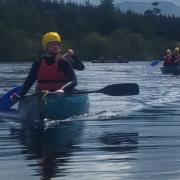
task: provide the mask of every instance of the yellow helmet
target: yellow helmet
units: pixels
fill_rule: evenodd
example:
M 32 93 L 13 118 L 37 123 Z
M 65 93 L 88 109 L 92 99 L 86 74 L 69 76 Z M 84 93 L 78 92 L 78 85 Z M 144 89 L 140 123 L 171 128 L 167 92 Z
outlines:
M 44 34 L 42 39 L 42 43 L 43 49 L 46 49 L 47 48 L 47 44 L 50 42 L 56 42 L 61 43 L 61 39 L 60 35 L 56 32 L 49 32 L 45 34 Z
M 175 50 L 177 52 L 179 52 L 179 47 L 176 47 Z

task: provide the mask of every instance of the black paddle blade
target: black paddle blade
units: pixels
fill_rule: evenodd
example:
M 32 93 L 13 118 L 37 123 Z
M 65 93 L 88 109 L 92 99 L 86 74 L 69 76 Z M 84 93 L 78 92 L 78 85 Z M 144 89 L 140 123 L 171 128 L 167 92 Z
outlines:
M 115 96 L 126 96 L 135 95 L 139 94 L 139 88 L 138 84 L 134 83 L 124 83 L 122 84 L 115 84 L 109 85 L 101 89 L 96 91 L 98 93 L 102 93 L 106 95 Z

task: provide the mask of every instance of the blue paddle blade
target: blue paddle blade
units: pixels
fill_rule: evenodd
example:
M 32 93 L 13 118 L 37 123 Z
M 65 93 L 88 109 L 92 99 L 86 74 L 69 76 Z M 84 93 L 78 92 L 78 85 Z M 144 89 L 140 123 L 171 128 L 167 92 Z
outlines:
M 19 93 L 19 92 L 21 89 L 22 88 L 18 86 L 16 87 L 15 87 L 9 91 L 4 95 L 0 98 L 0 111 L 5 110 L 7 110 L 11 108 L 16 102 L 12 101 L 11 99 L 11 95 L 14 93 Z
M 155 66 L 155 65 L 159 64 L 160 60 L 154 60 L 151 64 L 151 66 Z

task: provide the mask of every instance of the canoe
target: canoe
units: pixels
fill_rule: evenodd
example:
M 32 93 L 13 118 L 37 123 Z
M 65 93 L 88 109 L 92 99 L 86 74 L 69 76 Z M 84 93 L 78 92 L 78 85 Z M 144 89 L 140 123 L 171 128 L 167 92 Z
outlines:
M 128 63 L 130 61 L 126 60 L 119 60 L 121 61 L 117 60 L 109 60 L 103 61 L 95 60 L 90 61 L 93 63 Z
M 26 97 L 19 102 L 18 112 L 18 116 L 21 121 L 30 121 L 40 119 L 45 119 L 60 120 L 68 118 L 74 116 L 85 114 L 89 112 L 90 102 L 89 104 L 89 99 L 87 94 L 77 94 L 61 96 L 57 94 L 53 93 L 49 93 L 44 97 L 37 94 L 31 95 Z
M 161 72 L 164 74 L 177 74 L 175 75 L 180 74 L 180 66 L 161 66 L 160 69 L 161 67 Z

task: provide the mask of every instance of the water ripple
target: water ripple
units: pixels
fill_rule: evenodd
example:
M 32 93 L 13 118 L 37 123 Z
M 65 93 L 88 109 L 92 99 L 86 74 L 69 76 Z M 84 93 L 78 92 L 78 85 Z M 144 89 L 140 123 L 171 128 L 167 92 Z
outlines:
M 15 128 L 19 125 L 13 116 L 5 117 L 0 113 L 0 179 L 17 180 L 21 179 L 25 180 L 54 179 L 60 179 L 67 180 L 71 179 L 88 180 L 92 179 L 115 180 L 133 179 L 134 180 L 144 179 L 148 180 L 157 179 L 179 179 L 180 173 L 180 157 L 179 153 L 180 147 L 180 123 L 179 119 L 180 113 L 180 95 L 179 91 L 180 85 L 179 81 L 180 76 L 166 75 L 162 75 L 160 71 L 159 66 L 151 67 L 149 62 L 132 62 L 123 64 L 104 64 L 86 63 L 86 71 L 77 71 L 79 89 L 88 89 L 93 90 L 100 89 L 109 84 L 131 82 L 139 84 L 140 90 L 140 94 L 136 96 L 124 97 L 113 97 L 100 94 L 90 94 L 91 108 L 89 114 L 67 119 L 57 125 L 49 128 L 43 132 L 24 131 L 23 129 Z M 2 81 L 0 87 L 1 96 L 15 85 L 21 85 L 30 67 L 29 63 L 18 64 L 2 63 L 0 75 Z M 35 89 L 33 85 L 31 92 Z M 15 127 L 13 131 L 9 130 Z

